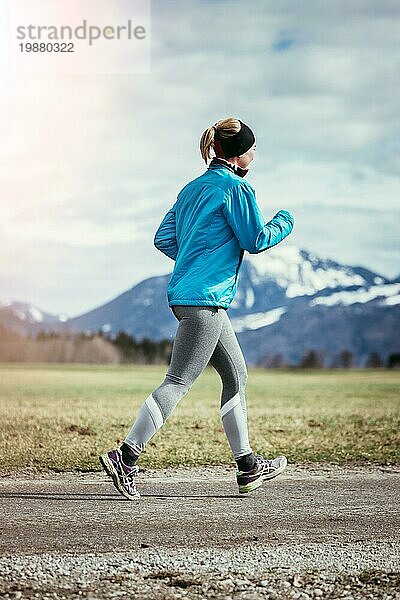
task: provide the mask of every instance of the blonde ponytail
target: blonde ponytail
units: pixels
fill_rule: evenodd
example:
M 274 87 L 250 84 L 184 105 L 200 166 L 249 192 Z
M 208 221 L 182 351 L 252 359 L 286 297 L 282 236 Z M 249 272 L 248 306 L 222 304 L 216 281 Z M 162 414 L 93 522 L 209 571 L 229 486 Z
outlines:
M 226 138 L 234 135 L 240 131 L 241 127 L 239 120 L 232 117 L 220 120 L 212 126 L 206 129 L 203 133 L 200 140 L 200 153 L 206 164 L 212 157 L 211 150 L 214 150 L 214 143 L 215 129 L 217 129 L 220 137 Z

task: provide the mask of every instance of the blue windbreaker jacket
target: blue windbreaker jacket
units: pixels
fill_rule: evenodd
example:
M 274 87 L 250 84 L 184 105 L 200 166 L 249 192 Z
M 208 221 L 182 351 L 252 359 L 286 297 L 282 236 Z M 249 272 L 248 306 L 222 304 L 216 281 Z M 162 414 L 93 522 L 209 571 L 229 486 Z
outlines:
M 164 217 L 154 236 L 154 246 L 176 262 L 168 285 L 167 292 L 169 306 L 178 305 L 208 305 L 228 308 L 235 295 L 244 252 L 256 254 L 276 245 L 291 233 L 294 223 L 293 216 L 286 210 L 279 210 L 270 221 L 266 223 L 257 204 L 254 188 L 232 169 L 222 164 L 210 164 L 206 171 L 200 176 L 189 182 L 179 193 L 176 201 Z

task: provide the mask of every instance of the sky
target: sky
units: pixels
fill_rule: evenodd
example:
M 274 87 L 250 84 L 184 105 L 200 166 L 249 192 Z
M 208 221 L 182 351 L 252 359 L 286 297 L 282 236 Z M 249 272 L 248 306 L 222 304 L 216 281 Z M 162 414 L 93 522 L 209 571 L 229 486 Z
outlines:
M 400 4 L 393 0 L 309 0 L 305 2 L 257 0 L 151 0 L 150 36 L 151 58 L 148 73 L 64 73 L 11 75 L 4 61 L 0 63 L 0 131 L 2 143 L 0 147 L 0 297 L 33 303 L 46 312 L 73 317 L 108 302 L 147 277 L 169 273 L 174 264 L 153 246 L 153 234 L 182 187 L 207 169 L 198 149 L 202 132 L 218 120 L 231 116 L 241 119 L 255 131 L 257 150 L 247 178 L 255 189 L 258 203 L 267 222 L 281 207 L 293 213 L 296 228 L 284 242 L 341 263 L 366 267 L 390 278 L 400 274 L 399 220 L 400 214 L 400 78 Z M 127 13 L 126 0 L 113 0 L 113 17 Z

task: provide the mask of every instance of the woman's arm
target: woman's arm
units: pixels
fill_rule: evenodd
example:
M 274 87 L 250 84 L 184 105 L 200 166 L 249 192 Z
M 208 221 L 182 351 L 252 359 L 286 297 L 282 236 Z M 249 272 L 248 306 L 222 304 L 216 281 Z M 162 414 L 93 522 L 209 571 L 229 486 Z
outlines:
M 178 247 L 176 237 L 175 205 L 166 213 L 155 234 L 153 242 L 156 248 L 158 249 L 171 259 L 175 260 L 178 252 Z
M 223 212 L 226 219 L 238 240 L 242 248 L 252 254 L 256 254 L 274 246 L 279 243 L 290 234 L 294 226 L 294 219 L 290 212 L 283 209 L 277 212 L 271 220 L 266 222 L 256 201 L 255 192 L 248 182 L 244 182 L 235 187 L 232 191 L 225 199 L 223 207 Z

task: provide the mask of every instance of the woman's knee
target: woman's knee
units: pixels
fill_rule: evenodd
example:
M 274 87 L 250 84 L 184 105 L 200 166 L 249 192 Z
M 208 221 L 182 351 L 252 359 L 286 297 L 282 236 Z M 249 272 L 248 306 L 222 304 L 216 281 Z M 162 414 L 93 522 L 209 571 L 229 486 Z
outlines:
M 229 370 L 226 370 L 220 374 L 225 394 L 231 397 L 239 392 L 240 390 L 244 390 L 246 386 L 248 377 L 246 366 L 245 365 L 240 367 L 236 366 L 236 367 Z
M 192 388 L 193 383 L 189 381 L 184 379 L 179 376 L 169 372 L 167 372 L 164 380 L 162 384 L 160 385 L 164 386 L 171 383 L 174 385 L 184 393 L 185 393 L 190 390 L 191 386 Z
M 165 421 L 167 419 L 183 396 L 188 392 L 191 386 L 188 382 L 184 382 L 181 378 L 173 376 L 172 374 L 167 373 L 165 378 L 161 384 L 151 393 L 159 407 Z

